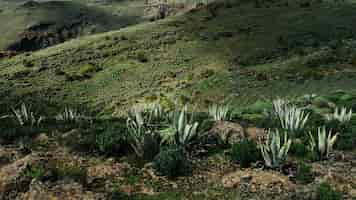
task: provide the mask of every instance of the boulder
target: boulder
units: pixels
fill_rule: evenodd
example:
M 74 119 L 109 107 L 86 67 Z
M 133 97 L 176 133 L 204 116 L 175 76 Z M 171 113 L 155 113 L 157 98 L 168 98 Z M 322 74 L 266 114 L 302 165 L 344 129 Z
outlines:
M 265 138 L 267 134 L 267 131 L 265 129 L 253 127 L 250 127 L 245 129 L 245 133 L 246 137 L 250 138 L 251 139 L 256 141 L 257 142 L 261 139 Z
M 217 135 L 220 139 L 222 143 L 231 145 L 238 142 L 243 138 L 245 137 L 244 130 L 244 129 L 240 124 L 231 122 L 221 121 L 219 121 L 215 123 L 214 127 L 210 130 L 210 134 L 215 135 Z
M 41 144 L 48 144 L 49 142 L 49 138 L 46 133 L 42 133 L 38 135 L 34 140 L 34 142 Z

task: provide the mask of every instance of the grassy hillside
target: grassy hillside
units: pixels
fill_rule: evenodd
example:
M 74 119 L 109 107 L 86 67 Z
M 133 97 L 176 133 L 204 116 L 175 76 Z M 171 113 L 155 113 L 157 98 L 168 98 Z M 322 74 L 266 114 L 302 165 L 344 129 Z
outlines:
M 327 94 L 340 89 L 353 92 L 356 81 L 356 43 L 353 37 L 356 31 L 356 21 L 355 4 L 351 2 L 340 4 L 326 2 L 322 4 L 314 4 L 309 7 L 302 7 L 298 4 L 264 6 L 260 8 L 248 4 L 241 5 L 233 4 L 218 6 L 216 18 L 206 9 L 196 10 L 181 16 L 177 16 L 161 21 L 142 24 L 111 32 L 81 38 L 39 51 L 18 56 L 12 59 L 0 61 L 0 94 L 3 104 L 15 104 L 21 101 L 41 102 L 41 106 L 52 108 L 65 104 L 84 105 L 96 110 L 113 112 L 119 114 L 130 105 L 138 101 L 144 101 L 171 96 L 181 101 L 188 102 L 193 101 L 204 107 L 207 103 L 225 100 L 240 105 L 253 103 L 257 99 L 281 96 L 295 96 L 308 93 Z

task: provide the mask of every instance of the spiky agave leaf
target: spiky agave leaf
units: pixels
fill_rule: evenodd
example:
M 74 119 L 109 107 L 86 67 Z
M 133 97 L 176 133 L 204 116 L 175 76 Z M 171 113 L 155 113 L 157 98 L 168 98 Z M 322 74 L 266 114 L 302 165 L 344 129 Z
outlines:
M 37 118 L 35 117 L 33 112 L 31 112 L 29 108 L 28 109 L 25 103 L 22 103 L 21 106 L 21 108 L 19 109 L 12 108 L 13 115 L 14 115 L 17 121 L 21 126 L 28 125 L 32 126 L 37 125 L 37 126 L 42 122 L 43 118 L 42 116 L 41 116 Z
M 348 111 L 346 107 L 338 108 L 337 106 L 332 114 L 328 114 L 324 115 L 325 119 L 328 121 L 336 120 L 340 122 L 341 123 L 346 123 L 350 121 L 352 117 L 352 113 L 353 113 L 352 109 L 349 110 Z
M 305 112 L 303 109 L 299 108 L 294 105 L 290 105 L 287 101 L 280 99 L 278 99 L 273 101 L 273 105 L 275 114 L 279 120 L 282 128 L 294 134 L 299 131 L 303 130 L 304 126 L 305 127 L 310 115 L 310 114 Z
M 197 135 L 197 129 L 199 124 L 196 122 L 193 124 L 187 124 L 185 127 L 184 131 L 181 135 L 181 144 L 188 144 L 191 140 L 191 139 Z
M 309 136 L 309 150 L 312 152 L 314 152 L 316 147 L 316 142 L 313 135 L 312 135 L 311 131 L 308 132 Z
M 163 142 L 172 143 L 173 140 L 175 144 L 185 146 L 191 142 L 191 140 L 199 134 L 198 130 L 199 124 L 198 122 L 190 122 L 187 112 L 186 113 L 187 107 L 185 106 L 179 110 L 174 111 L 171 115 L 172 115 L 172 120 L 171 125 L 167 128 L 163 130 L 159 131 Z
M 81 114 L 75 109 L 69 107 L 65 107 L 63 111 L 57 114 L 56 119 L 56 120 L 60 121 L 73 122 L 77 122 L 83 119 L 85 117 Z
M 268 146 L 262 145 L 260 146 L 261 150 L 261 153 L 265 162 L 265 165 L 272 168 L 273 164 L 272 165 L 272 160 L 269 153 Z
M 337 137 L 340 134 L 338 133 L 334 135 L 332 134 L 332 130 L 327 131 L 326 128 L 327 127 L 319 127 L 317 130 L 318 138 L 317 144 L 312 134 L 310 132 L 309 135 L 310 139 L 309 140 L 309 148 L 312 152 L 317 153 L 320 159 L 326 159 L 330 156 L 329 155 L 333 148 L 333 145 L 336 143 Z
M 145 128 L 139 124 L 134 120 L 130 118 L 128 118 L 127 121 L 127 127 L 130 139 L 133 141 L 129 143 L 131 144 L 130 145 L 133 149 L 138 157 L 142 157 L 144 153 L 143 151 L 144 141 L 145 136 L 146 132 Z
M 229 117 L 230 109 L 229 105 L 221 105 L 215 104 L 211 106 L 210 106 L 208 110 L 209 115 L 216 121 L 220 121 L 227 120 L 231 117 Z
M 327 141 L 327 148 L 326 155 L 328 156 L 331 151 L 332 151 L 333 147 L 336 142 L 337 138 L 339 134 L 338 133 L 333 136 L 332 135 L 332 131 L 329 131 Z

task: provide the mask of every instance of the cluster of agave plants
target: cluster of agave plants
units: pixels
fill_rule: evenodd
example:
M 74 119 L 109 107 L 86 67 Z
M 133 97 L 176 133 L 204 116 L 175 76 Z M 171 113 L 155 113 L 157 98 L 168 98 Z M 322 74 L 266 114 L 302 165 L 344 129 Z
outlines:
M 20 126 L 27 126 L 31 127 L 38 126 L 47 118 L 45 117 L 40 115 L 34 114 L 36 113 L 32 111 L 30 106 L 28 106 L 24 103 L 22 103 L 20 107 L 21 108 L 16 108 L 12 107 L 11 109 L 12 111 L 12 115 Z M 75 109 L 69 107 L 65 107 L 64 109 L 55 116 L 55 120 L 70 123 L 78 122 L 85 119 L 86 117 L 80 113 L 80 112 Z M 8 117 L 10 116 L 6 116 L 4 117 Z
M 273 110 L 270 115 L 278 119 L 283 133 L 281 133 L 280 129 L 268 130 L 267 138 L 264 143 L 260 143 L 260 149 L 266 166 L 273 168 L 279 167 L 286 159 L 292 143 L 294 139 L 302 137 L 308 137 L 308 148 L 311 153 L 317 156 L 318 159 L 327 159 L 332 151 L 338 136 L 343 133 L 333 133 L 333 130 L 328 130 L 325 126 L 316 128 L 316 136 L 312 133 L 312 129 L 307 132 L 305 128 L 310 118 L 310 114 L 303 109 L 283 99 L 278 99 L 273 101 Z M 325 121 L 330 121 L 335 120 L 343 124 L 348 122 L 351 120 L 352 110 L 347 110 L 347 108 L 335 108 L 334 114 L 328 114 L 324 115 Z
M 147 144 L 157 141 L 162 145 L 176 145 L 184 149 L 202 135 L 203 131 L 201 127 L 201 123 L 195 120 L 194 113 L 188 112 L 188 106 L 177 106 L 173 109 L 169 110 L 165 109 L 159 102 L 135 105 L 129 110 L 126 125 L 128 134 L 130 141 L 130 145 L 138 157 L 144 157 Z M 317 155 L 319 159 L 327 159 L 332 151 L 338 136 L 343 133 L 337 133 L 325 127 L 318 127 L 308 131 L 306 130 L 311 114 L 304 109 L 286 100 L 280 99 L 273 100 L 273 108 L 270 112 L 266 112 L 269 118 L 272 118 L 278 121 L 279 127 L 274 129 L 269 129 L 265 138 L 261 139 L 258 146 L 266 166 L 270 168 L 279 168 L 287 158 L 290 149 L 292 144 L 296 138 L 304 137 L 308 138 L 308 148 L 310 152 Z M 41 116 L 37 116 L 23 103 L 19 109 L 12 108 L 13 115 L 20 126 L 38 126 L 45 118 Z M 230 105 L 220 104 L 215 104 L 209 107 L 208 111 L 209 117 L 215 121 L 226 121 L 231 120 L 231 116 L 232 110 Z M 75 123 L 87 118 L 78 111 L 67 107 L 55 116 L 56 121 Z M 344 124 L 350 121 L 352 115 L 352 111 L 345 108 L 335 108 L 334 112 L 324 116 L 326 122 L 333 120 Z
M 161 144 L 172 144 L 185 147 L 195 138 L 199 136 L 199 123 L 194 120 L 194 116 L 189 115 L 187 111 L 187 106 L 171 111 L 166 111 L 159 103 L 155 102 L 156 103 L 137 105 L 130 109 L 127 120 L 127 126 L 129 135 L 132 140 L 131 145 L 138 157 L 143 157 L 144 153 L 144 145 L 149 141 L 156 140 L 159 136 Z

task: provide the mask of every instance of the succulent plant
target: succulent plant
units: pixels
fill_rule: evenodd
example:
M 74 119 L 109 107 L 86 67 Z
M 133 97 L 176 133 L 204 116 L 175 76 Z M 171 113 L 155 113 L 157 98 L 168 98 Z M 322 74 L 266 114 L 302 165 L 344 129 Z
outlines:
M 148 127 L 151 126 L 151 127 L 156 125 L 154 124 L 160 123 L 168 119 L 167 113 L 159 102 L 153 102 L 155 103 L 143 104 L 138 104 L 134 106 L 130 109 L 128 114 L 131 119 L 136 121 L 137 124 Z
M 190 120 L 187 111 L 187 107 L 184 107 L 180 110 L 176 111 L 172 113 L 171 119 L 171 123 L 168 128 L 165 129 L 161 131 L 162 142 L 173 143 L 177 144 L 178 145 L 186 146 L 191 140 L 199 134 L 198 131 L 199 123 L 197 122 L 192 122 L 192 117 Z
M 344 107 L 340 108 L 340 110 L 337 106 L 332 114 L 326 114 L 325 117 L 327 121 L 337 120 L 338 121 L 341 123 L 346 123 L 350 121 L 352 117 L 352 109 L 348 110 Z
M 329 155 L 333 148 L 333 146 L 336 142 L 338 134 L 339 135 L 338 133 L 333 135 L 332 132 L 332 130 L 327 131 L 326 128 L 327 127 L 320 128 L 322 127 L 319 127 L 317 133 L 318 135 L 317 142 L 311 132 L 309 132 L 309 148 L 311 152 L 316 153 L 319 159 L 326 159 L 330 156 Z
M 127 121 L 127 125 L 128 133 L 130 141 L 130 145 L 138 157 L 143 157 L 144 153 L 144 147 L 146 134 L 150 134 L 145 128 L 142 124 L 140 124 L 136 121 L 130 118 L 128 118 Z
M 303 110 L 302 108 L 298 108 L 297 106 L 289 104 L 287 101 L 280 99 L 276 99 L 278 100 L 273 101 L 274 109 L 275 113 L 279 120 L 281 124 L 281 127 L 286 130 L 294 136 L 299 132 L 303 130 L 308 120 L 310 115 Z
M 210 106 L 208 111 L 210 116 L 216 121 L 220 121 L 229 120 L 230 118 L 230 109 L 229 105 L 223 105 L 215 104 L 211 106 Z
M 28 125 L 32 126 L 37 125 L 37 126 L 42 122 L 43 118 L 42 116 L 36 117 L 35 116 L 33 112 L 25 105 L 27 104 L 22 103 L 20 109 L 16 109 L 12 108 L 13 115 L 14 115 L 18 123 L 22 126 Z
M 63 111 L 57 114 L 56 119 L 56 120 L 60 121 L 71 122 L 77 122 L 83 119 L 84 117 L 81 113 L 74 109 L 67 107 L 63 109 Z
M 278 130 L 273 131 L 269 130 L 268 132 L 267 139 L 264 144 L 260 144 L 260 147 L 263 158 L 266 166 L 272 168 L 276 168 L 280 167 L 282 163 L 286 160 L 291 144 L 292 140 L 288 139 L 287 133 L 284 133 L 284 137 L 282 139 L 281 137 Z

